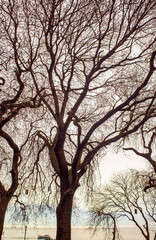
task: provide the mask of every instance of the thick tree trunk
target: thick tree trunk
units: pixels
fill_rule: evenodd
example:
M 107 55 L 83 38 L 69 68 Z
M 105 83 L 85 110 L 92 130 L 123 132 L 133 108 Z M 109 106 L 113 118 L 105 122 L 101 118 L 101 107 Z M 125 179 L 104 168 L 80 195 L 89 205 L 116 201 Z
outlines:
M 6 212 L 9 201 L 9 200 L 6 199 L 8 198 L 3 198 L 3 200 L 2 202 L 0 198 L 0 240 L 2 240 L 2 236 L 4 223 L 5 217 Z
M 59 204 L 57 208 L 57 233 L 56 240 L 71 240 L 71 221 L 72 209 L 73 197 L 73 193 L 69 191 L 68 194 L 67 192 L 63 198 L 62 197 Z

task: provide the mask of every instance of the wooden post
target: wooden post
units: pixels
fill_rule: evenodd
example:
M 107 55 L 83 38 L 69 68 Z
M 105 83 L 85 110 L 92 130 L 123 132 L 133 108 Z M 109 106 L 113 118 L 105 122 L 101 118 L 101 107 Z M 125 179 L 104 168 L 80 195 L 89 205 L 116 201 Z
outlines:
M 25 226 L 25 231 L 24 236 L 24 240 L 26 240 L 26 238 L 27 226 Z

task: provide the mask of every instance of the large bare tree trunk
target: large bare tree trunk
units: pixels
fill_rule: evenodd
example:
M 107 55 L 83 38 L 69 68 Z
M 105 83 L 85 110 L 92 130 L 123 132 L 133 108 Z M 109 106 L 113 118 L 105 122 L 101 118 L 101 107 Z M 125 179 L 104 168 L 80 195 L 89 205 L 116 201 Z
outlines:
M 59 204 L 57 208 L 57 233 L 56 240 L 71 240 L 71 219 L 72 211 L 73 195 L 72 191 L 70 191 L 66 193 L 65 194 L 63 198 L 62 197 Z
M 3 227 L 4 225 L 5 215 L 9 201 L 11 199 L 7 199 L 7 197 L 4 197 L 2 201 L 0 198 L 0 240 L 2 240 Z

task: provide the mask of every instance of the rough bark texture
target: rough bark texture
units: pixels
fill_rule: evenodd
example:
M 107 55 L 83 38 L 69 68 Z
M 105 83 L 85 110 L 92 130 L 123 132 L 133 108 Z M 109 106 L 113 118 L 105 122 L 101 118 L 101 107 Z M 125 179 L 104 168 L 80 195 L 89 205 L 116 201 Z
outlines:
M 4 224 L 5 215 L 9 201 L 10 201 L 18 186 L 18 167 L 20 152 L 20 150 L 18 146 L 14 141 L 12 137 L 6 132 L 1 129 L 0 130 L 0 137 L 4 138 L 7 142 L 13 151 L 12 164 L 10 172 L 11 176 L 11 180 L 10 187 L 7 191 L 4 186 L 0 180 L 0 240 L 2 239 L 3 226 Z
M 72 192 L 69 191 L 69 192 L 65 194 L 65 196 L 61 199 L 59 204 L 57 208 L 57 233 L 56 240 L 71 240 L 71 220 L 72 210 L 73 196 Z
M 2 240 L 3 227 L 4 225 L 5 215 L 9 201 L 9 200 L 11 200 L 6 197 L 4 197 L 2 201 L 0 198 L 0 240 Z

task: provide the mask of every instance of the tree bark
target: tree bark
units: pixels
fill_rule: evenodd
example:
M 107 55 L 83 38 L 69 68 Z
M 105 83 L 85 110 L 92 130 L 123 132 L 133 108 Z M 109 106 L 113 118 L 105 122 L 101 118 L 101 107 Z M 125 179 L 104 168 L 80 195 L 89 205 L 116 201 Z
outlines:
M 71 190 L 69 190 L 65 192 L 63 198 L 62 196 L 59 204 L 57 208 L 57 233 L 56 240 L 71 240 L 71 219 L 72 211 L 73 195 L 73 191 Z
M 5 215 L 9 201 L 11 200 L 6 198 L 8 197 L 3 197 L 3 201 L 1 198 L 0 201 L 0 240 L 2 240 L 3 227 L 4 225 Z

